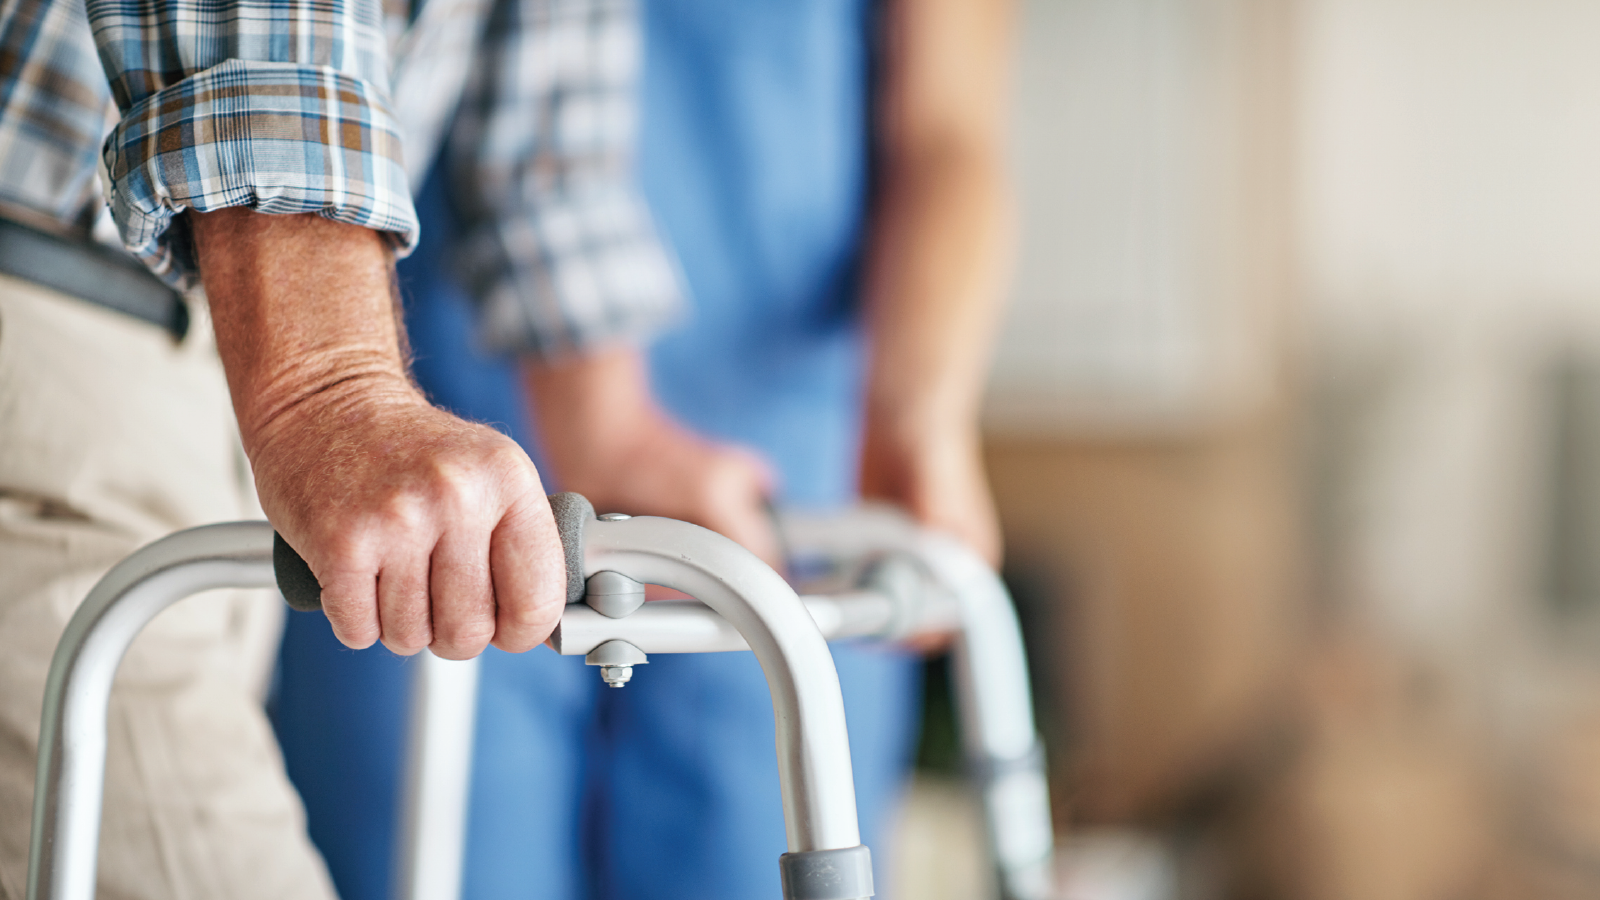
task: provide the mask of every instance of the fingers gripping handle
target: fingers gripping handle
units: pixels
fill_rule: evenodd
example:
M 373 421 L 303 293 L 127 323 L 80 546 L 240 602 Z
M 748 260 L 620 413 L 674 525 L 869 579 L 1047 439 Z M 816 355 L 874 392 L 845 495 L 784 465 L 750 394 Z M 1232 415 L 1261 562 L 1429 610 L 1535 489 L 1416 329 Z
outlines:
M 567 577 L 567 602 L 572 603 L 584 598 L 585 576 L 583 570 L 583 536 L 585 523 L 595 518 L 593 507 L 582 495 L 570 492 L 551 495 L 549 501 L 563 547 Z M 321 611 L 321 586 L 305 561 L 281 536 L 274 533 L 273 562 L 278 586 L 289 605 L 297 611 Z

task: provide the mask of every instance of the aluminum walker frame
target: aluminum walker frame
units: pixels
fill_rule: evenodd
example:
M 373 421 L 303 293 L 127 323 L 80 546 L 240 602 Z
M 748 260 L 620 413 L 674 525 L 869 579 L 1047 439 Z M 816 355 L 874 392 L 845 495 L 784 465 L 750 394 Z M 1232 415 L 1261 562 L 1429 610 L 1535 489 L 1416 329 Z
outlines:
M 859 900 L 873 895 L 870 853 L 860 842 L 842 697 L 826 639 L 898 639 L 935 632 L 953 632 L 953 675 L 967 763 L 980 794 L 996 874 L 1005 900 L 1046 900 L 1050 897 L 1053 839 L 1042 753 L 1035 733 L 1022 643 L 1011 601 L 992 570 L 953 539 L 920 529 L 892 509 L 871 507 L 833 515 L 789 513 L 778 516 L 779 532 L 799 569 L 822 562 L 825 575 L 804 598 L 756 557 L 726 538 L 688 523 L 652 517 L 595 516 L 586 500 L 570 493 L 552 498 L 568 564 L 569 604 L 548 644 L 561 655 L 582 655 L 616 688 L 652 653 L 754 650 L 773 697 L 780 782 L 788 844 L 779 869 L 786 900 Z M 262 521 L 189 528 L 144 547 L 106 573 L 71 619 L 57 647 L 46 687 L 29 863 L 28 900 L 92 900 L 105 763 L 106 711 L 115 670 L 135 636 L 157 614 L 180 599 L 208 589 L 279 586 L 293 606 L 314 607 L 319 590 L 304 563 Z M 405 900 L 455 900 L 459 892 L 477 674 L 477 661 L 450 662 L 422 653 L 413 703 L 397 895 Z M 643 603 L 643 584 L 671 587 L 698 599 Z

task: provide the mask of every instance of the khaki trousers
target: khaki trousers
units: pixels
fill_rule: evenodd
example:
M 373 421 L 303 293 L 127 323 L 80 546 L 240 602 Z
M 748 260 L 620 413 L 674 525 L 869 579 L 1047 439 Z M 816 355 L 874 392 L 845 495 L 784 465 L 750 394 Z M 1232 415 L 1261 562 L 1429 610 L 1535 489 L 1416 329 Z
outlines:
M 37 739 L 44 681 L 54 645 L 76 607 L 105 570 L 135 549 L 174 530 L 211 522 L 260 517 L 234 424 L 226 386 L 202 309 L 182 344 L 160 329 L 16 279 L 0 276 L 0 899 L 23 900 Z M 108 758 L 97 895 L 104 900 L 198 900 L 333 897 L 325 867 L 305 836 L 302 808 L 287 778 L 259 699 L 281 624 L 280 604 L 267 592 L 231 591 L 195 596 L 160 615 L 135 642 L 120 667 L 109 712 Z

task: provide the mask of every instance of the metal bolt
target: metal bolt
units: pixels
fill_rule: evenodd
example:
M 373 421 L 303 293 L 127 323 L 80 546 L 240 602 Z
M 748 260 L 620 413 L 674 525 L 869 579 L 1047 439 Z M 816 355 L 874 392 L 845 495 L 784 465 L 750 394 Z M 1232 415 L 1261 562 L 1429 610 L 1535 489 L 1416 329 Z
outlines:
M 616 513 L 608 513 L 597 516 L 600 521 L 618 521 L 630 519 L 632 517 L 628 514 Z
M 622 687 L 632 678 L 634 666 L 648 663 L 648 656 L 632 644 L 621 640 L 609 640 L 591 650 L 585 657 L 586 664 L 600 667 L 603 682 L 614 689 Z

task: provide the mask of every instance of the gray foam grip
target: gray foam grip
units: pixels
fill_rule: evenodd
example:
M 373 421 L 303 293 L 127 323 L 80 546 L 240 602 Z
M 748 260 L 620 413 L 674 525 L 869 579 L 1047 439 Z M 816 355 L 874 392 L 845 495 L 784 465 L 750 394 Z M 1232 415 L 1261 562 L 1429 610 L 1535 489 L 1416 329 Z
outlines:
M 586 522 L 595 518 L 592 505 L 582 495 L 568 492 L 549 496 L 549 500 L 563 547 L 567 574 L 567 603 L 583 600 L 585 592 L 585 580 L 583 570 L 583 532 Z M 321 609 L 321 586 L 302 557 L 279 535 L 275 533 L 273 551 L 274 572 L 280 590 L 291 608 L 302 611 L 316 611 Z
M 583 536 L 585 524 L 596 517 L 593 507 L 587 499 L 578 493 L 566 492 L 549 496 L 550 505 L 563 546 L 567 573 L 567 603 L 580 602 L 585 597 L 586 583 L 583 563 L 584 557 Z

